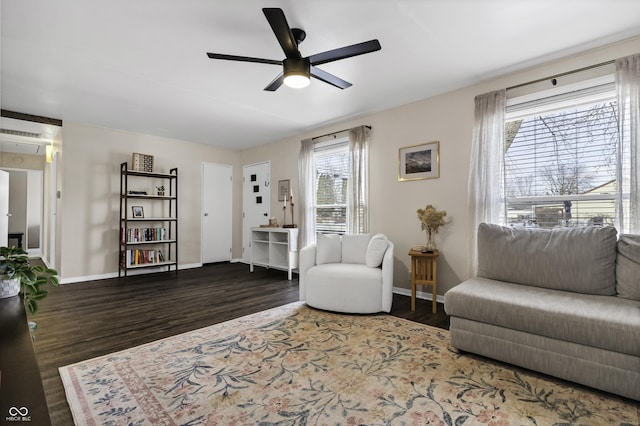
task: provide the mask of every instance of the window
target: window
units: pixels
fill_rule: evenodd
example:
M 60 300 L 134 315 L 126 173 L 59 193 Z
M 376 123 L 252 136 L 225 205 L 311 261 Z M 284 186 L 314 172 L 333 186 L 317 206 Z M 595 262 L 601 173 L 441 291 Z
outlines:
M 347 198 L 349 171 L 349 158 L 348 143 L 346 139 L 337 142 L 333 141 L 329 144 L 317 144 L 314 150 L 316 198 L 315 203 L 315 222 L 317 232 L 328 233 L 337 233 L 344 234 L 347 230 L 347 209 L 348 203 Z
M 553 228 L 559 226 L 614 225 L 615 215 L 617 163 L 618 159 L 618 111 L 613 82 L 604 82 L 600 79 L 598 84 L 590 83 L 587 87 L 530 101 L 520 102 L 516 99 L 508 101 L 505 123 L 504 192 L 506 196 L 506 222 L 514 226 Z
M 317 232 L 329 233 L 358 234 L 368 233 L 368 152 L 369 126 L 359 126 L 353 128 L 301 141 L 300 153 L 298 160 L 300 195 L 300 245 L 303 246 L 315 242 Z

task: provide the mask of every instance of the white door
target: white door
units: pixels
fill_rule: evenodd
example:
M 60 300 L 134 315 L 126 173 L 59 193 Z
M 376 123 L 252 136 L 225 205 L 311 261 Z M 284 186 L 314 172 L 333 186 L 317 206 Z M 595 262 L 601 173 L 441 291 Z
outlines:
M 250 263 L 251 258 L 251 233 L 250 228 L 269 223 L 270 211 L 270 161 L 258 164 L 243 166 L 243 262 Z
M 202 174 L 202 263 L 208 263 L 230 261 L 232 254 L 232 166 L 203 163 Z
M 0 170 L 0 246 L 6 247 L 8 244 L 8 230 L 9 208 L 9 173 L 5 171 Z

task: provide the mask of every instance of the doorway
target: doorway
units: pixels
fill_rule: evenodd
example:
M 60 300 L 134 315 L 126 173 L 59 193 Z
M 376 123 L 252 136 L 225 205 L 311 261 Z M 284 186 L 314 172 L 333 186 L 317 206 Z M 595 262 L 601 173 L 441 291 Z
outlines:
M 44 195 L 43 182 L 43 171 L 22 169 L 3 168 L 9 175 L 8 187 L 9 191 L 8 233 L 9 237 L 8 245 L 14 245 L 22 248 L 31 256 L 42 256 L 43 218 L 44 211 L 43 206 Z

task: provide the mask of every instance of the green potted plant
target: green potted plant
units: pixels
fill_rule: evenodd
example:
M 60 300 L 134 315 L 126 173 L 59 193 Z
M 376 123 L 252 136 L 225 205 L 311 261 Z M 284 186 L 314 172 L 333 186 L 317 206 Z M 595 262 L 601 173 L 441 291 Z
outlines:
M 25 306 L 29 313 L 34 314 L 38 311 L 38 302 L 46 297 L 49 293 L 43 288 L 49 285 L 57 286 L 59 284 L 56 270 L 39 265 L 31 265 L 27 252 L 20 248 L 13 246 L 11 247 L 0 247 L 0 286 L 2 290 L 0 293 L 0 298 L 16 296 L 21 291 Z

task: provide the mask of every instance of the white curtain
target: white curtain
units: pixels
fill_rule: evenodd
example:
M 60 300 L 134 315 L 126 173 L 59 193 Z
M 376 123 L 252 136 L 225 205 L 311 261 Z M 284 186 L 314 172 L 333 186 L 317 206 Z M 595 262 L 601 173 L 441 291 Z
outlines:
M 368 215 L 368 149 L 369 129 L 365 126 L 360 126 L 349 130 L 349 172 L 347 196 L 348 197 L 347 218 L 347 234 L 361 234 L 369 232 Z
M 638 144 L 640 136 L 639 118 L 640 112 L 640 53 L 628 57 L 617 59 L 615 72 L 616 82 L 617 100 L 619 112 L 619 136 L 617 182 L 616 209 L 616 227 L 620 233 L 640 233 L 640 183 L 639 179 L 640 155 Z M 625 194 L 629 194 L 628 199 Z
M 472 147 L 468 186 L 469 217 L 468 222 L 468 272 L 470 276 L 475 276 L 477 272 L 477 230 L 480 223 L 501 223 L 506 215 L 503 190 L 504 148 L 504 128 L 506 97 L 506 89 L 496 91 L 475 97 L 475 108 Z
M 299 196 L 298 200 L 299 210 L 299 243 L 301 248 L 315 242 L 315 213 L 314 209 L 315 199 L 315 178 L 314 174 L 315 170 L 314 159 L 314 144 L 312 139 L 306 139 L 301 141 L 301 145 L 298 162 L 299 184 Z

